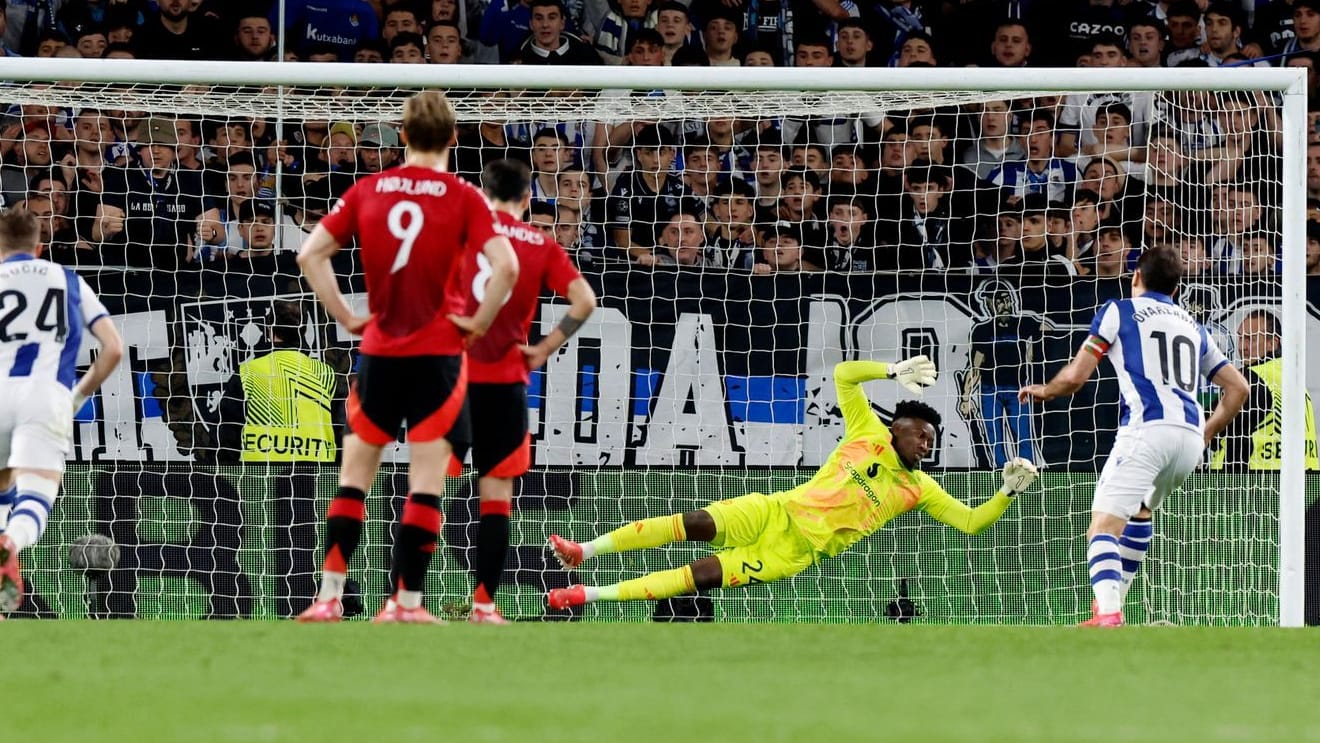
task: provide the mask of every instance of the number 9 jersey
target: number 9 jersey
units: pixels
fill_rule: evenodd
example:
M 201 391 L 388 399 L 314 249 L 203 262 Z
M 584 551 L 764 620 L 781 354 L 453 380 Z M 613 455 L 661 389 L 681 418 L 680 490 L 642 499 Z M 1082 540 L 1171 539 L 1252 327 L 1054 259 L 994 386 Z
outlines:
M 1176 425 L 1203 432 L 1204 413 L 1196 394 L 1202 377 L 1210 380 L 1228 361 L 1208 332 L 1167 295 L 1149 291 L 1134 299 L 1111 300 L 1103 306 L 1093 322 L 1084 348 L 1099 357 L 1107 354 L 1116 372 L 1121 392 L 1120 425 L 1133 428 L 1153 424 Z
M 499 236 L 492 207 L 480 190 L 453 174 L 423 167 L 403 165 L 355 182 L 321 223 L 341 246 L 355 237 L 359 242 L 372 319 L 362 333 L 361 353 L 382 356 L 460 355 L 464 350 L 461 334 L 447 315 L 464 313 L 468 289 L 460 280 L 462 261 L 468 253 L 481 251 L 488 240 Z

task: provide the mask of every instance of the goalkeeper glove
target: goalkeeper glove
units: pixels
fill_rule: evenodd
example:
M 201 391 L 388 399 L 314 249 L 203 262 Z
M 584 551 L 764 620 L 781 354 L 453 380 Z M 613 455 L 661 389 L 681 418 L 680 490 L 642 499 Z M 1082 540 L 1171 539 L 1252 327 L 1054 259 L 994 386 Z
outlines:
M 1010 497 L 1014 497 L 1027 489 L 1035 480 L 1039 474 L 1036 466 L 1027 459 L 1016 457 L 1005 464 L 1002 472 L 1003 484 L 1003 492 Z
M 937 371 L 936 366 L 926 355 L 919 355 L 890 365 L 889 370 L 890 378 L 896 381 L 911 392 L 921 394 L 922 388 L 933 385 L 937 378 Z

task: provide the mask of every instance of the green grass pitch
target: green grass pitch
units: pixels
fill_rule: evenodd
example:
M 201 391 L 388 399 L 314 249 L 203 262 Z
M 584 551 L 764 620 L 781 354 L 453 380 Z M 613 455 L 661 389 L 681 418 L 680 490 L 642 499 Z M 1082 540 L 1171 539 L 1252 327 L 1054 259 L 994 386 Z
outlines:
M 1113 631 L 1057 628 L 862 625 L 784 625 L 520 624 L 508 627 L 377 627 L 362 622 L 311 627 L 285 622 L 6 622 L 0 624 L 4 647 L 0 740 L 18 742 L 187 741 L 382 741 L 493 741 L 838 742 L 843 741 L 1083 743 L 1244 741 L 1254 743 L 1320 741 L 1320 637 L 1311 630 L 1131 627 Z

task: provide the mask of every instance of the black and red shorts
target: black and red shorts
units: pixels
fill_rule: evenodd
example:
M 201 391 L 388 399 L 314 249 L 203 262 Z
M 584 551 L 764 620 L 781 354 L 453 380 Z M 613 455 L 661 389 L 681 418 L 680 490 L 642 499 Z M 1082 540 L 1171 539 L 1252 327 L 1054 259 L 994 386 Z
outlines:
M 524 474 L 530 468 L 530 439 L 528 423 L 528 408 L 526 386 L 521 383 L 472 383 L 467 390 L 472 419 L 472 461 L 480 476 L 511 478 Z
M 465 355 L 388 357 L 363 354 L 358 365 L 357 379 L 350 392 L 347 402 L 348 424 L 353 433 L 372 445 L 383 446 L 395 441 L 402 424 L 407 423 L 407 441 L 426 442 L 444 438 L 449 441 L 456 453 L 465 450 L 471 439 L 471 426 L 466 401 L 468 384 Z

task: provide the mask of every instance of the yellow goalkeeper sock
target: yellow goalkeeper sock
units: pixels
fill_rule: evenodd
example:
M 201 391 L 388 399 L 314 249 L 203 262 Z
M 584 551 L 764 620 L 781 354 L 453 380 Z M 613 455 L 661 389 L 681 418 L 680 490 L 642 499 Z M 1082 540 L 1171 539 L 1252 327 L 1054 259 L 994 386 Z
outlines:
M 687 539 L 682 514 L 674 514 L 669 516 L 646 519 L 628 524 L 601 536 L 584 545 L 584 559 L 600 554 L 607 554 L 654 547 Z
M 691 566 L 684 566 L 679 568 L 652 573 L 638 578 L 595 589 L 596 595 L 589 600 L 624 601 L 648 599 L 655 600 L 697 592 Z

